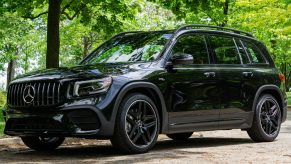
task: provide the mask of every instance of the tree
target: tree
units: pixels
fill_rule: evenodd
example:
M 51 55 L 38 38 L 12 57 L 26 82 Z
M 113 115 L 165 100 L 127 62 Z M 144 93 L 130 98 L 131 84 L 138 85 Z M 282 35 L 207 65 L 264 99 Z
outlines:
M 227 25 L 229 12 L 230 5 L 234 3 L 236 1 L 224 0 L 175 0 L 171 1 L 159 0 L 150 0 L 157 3 L 166 8 L 171 10 L 177 17 L 177 18 L 181 20 L 185 20 L 186 23 L 201 23 L 214 24 L 218 26 L 222 26 L 222 27 Z
M 266 1 L 260 0 L 261 1 L 253 0 L 238 0 L 234 8 L 234 12 L 230 15 L 229 24 L 233 27 L 253 33 L 257 38 L 265 43 L 273 58 L 277 67 L 285 75 L 286 79 L 286 88 L 288 91 L 291 86 L 291 46 L 290 48 L 291 42 L 291 18 L 291 7 L 290 2 L 283 0 L 270 0 Z
M 7 14 L 2 14 L 2 17 L 0 17 L 0 50 L 1 48 L 0 55 L 0 70 L 4 70 L 4 63 L 8 63 L 7 72 L 7 84 L 14 78 L 17 59 L 19 58 L 20 51 L 21 37 L 22 37 L 27 34 L 31 27 L 29 23 L 30 22 L 26 22 L 12 14 L 9 14 L 5 13 Z
M 20 1 L 8 0 L 2 0 L 1 3 L 2 12 L 14 12 L 25 18 L 33 19 L 37 19 L 42 16 L 47 16 L 47 41 L 46 64 L 46 68 L 59 67 L 59 49 L 60 45 L 59 28 L 60 20 L 68 19 L 72 20 L 78 17 L 80 17 L 82 23 L 87 24 L 93 20 L 97 23 L 94 25 L 96 29 L 101 30 L 108 32 L 113 32 L 117 30 L 122 24 L 122 23 L 118 16 L 120 16 L 124 19 L 128 18 L 132 18 L 136 8 L 138 7 L 137 3 L 128 4 L 123 0 L 109 0 L 105 1 L 97 0 L 48 0 L 44 1 L 40 0 L 24 0 Z

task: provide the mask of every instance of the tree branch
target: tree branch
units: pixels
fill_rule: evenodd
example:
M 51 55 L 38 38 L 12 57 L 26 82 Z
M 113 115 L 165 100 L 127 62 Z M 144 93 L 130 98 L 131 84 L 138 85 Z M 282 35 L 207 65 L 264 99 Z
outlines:
M 61 11 L 61 13 L 65 12 L 66 9 L 70 7 L 70 5 L 76 0 L 73 0 L 71 1 L 67 4 L 65 5 Z
M 72 20 L 75 18 L 80 11 L 79 9 L 76 13 L 75 11 L 75 14 L 72 16 L 71 16 L 67 13 L 65 11 L 61 13 L 65 15 L 67 19 Z
M 72 20 L 77 16 L 82 9 L 86 4 L 82 4 L 84 5 L 80 6 L 79 10 L 77 10 L 73 16 L 71 16 L 63 10 L 61 13 L 62 14 L 63 14 L 68 18 L 66 19 Z M 71 2 L 72 2 L 72 1 L 71 0 Z
M 27 19 L 32 19 L 32 20 L 37 18 L 48 13 L 48 11 L 46 11 L 44 12 L 39 14 L 35 16 L 22 16 L 22 18 L 27 18 L 25 19 L 29 18 Z

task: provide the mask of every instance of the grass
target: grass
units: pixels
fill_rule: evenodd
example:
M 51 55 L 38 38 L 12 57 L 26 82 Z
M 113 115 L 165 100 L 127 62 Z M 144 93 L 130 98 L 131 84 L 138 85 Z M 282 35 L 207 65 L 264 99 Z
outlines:
M 4 107 L 0 106 L 0 137 L 4 136 L 3 135 L 4 127 L 4 120 L 2 112 L 2 108 Z
M 291 103 L 291 92 L 287 92 L 288 104 L 290 107 Z
M 0 137 L 4 136 L 3 135 L 4 127 L 4 120 L 3 116 L 2 109 L 6 101 L 6 92 L 2 91 L 0 91 Z
M 4 122 L 0 122 L 0 137 L 2 137 L 3 136 L 4 126 L 5 125 Z

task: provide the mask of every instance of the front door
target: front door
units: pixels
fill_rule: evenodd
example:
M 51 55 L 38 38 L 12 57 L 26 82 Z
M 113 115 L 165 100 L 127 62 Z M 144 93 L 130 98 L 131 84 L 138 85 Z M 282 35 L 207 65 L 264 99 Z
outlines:
M 185 34 L 179 37 L 177 41 L 174 45 L 171 52 L 171 56 L 169 60 L 173 62 L 173 72 L 166 72 L 167 87 L 170 92 L 165 96 L 167 101 L 169 112 L 169 129 L 171 132 L 205 130 L 217 129 L 218 123 L 220 103 L 218 86 L 216 72 L 213 67 L 210 56 L 208 52 L 205 36 L 201 34 L 192 33 L 188 34 Z

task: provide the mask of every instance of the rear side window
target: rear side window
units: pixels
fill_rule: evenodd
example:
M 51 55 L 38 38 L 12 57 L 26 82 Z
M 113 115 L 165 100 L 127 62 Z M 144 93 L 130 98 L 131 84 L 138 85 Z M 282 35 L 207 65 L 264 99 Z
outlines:
M 266 61 L 263 57 L 260 51 L 257 47 L 257 46 L 252 43 L 248 42 L 243 42 L 246 50 L 252 63 L 266 63 Z
M 216 63 L 219 64 L 241 64 L 241 61 L 239 53 L 237 50 L 237 48 L 234 39 L 231 37 L 225 37 L 213 35 L 214 36 L 210 36 L 210 42 L 214 55 L 215 53 Z

